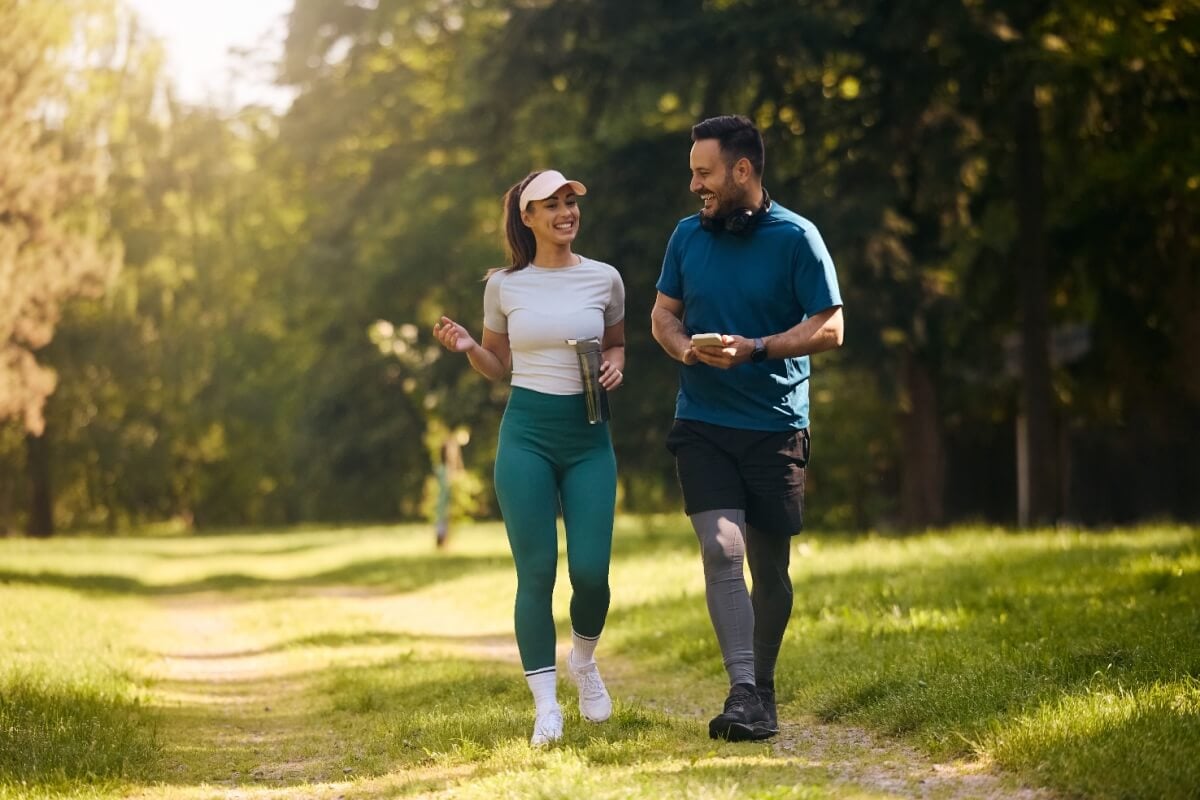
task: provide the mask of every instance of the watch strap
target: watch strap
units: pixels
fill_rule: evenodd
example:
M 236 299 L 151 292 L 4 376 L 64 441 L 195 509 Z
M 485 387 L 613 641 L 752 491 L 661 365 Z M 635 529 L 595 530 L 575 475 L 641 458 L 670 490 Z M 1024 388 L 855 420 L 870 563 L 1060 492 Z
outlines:
M 754 348 L 751 357 L 752 362 L 759 363 L 767 359 L 767 349 L 764 341 L 762 337 L 757 337 L 753 340 Z

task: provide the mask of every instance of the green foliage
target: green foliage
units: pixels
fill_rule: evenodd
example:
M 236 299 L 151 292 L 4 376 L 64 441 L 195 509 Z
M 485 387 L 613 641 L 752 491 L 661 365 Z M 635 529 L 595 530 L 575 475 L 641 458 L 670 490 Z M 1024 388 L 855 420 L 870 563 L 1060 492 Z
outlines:
M 5 180 L 0 192 L 0 327 L 0 421 L 15 418 L 35 436 L 44 429 L 43 402 L 55 390 L 56 374 L 33 355 L 52 340 L 64 303 L 73 296 L 98 293 L 117 266 L 116 254 L 93 204 L 104 189 L 103 157 L 89 139 L 96 129 L 72 130 L 71 110 L 79 90 L 80 69 L 74 64 L 96 53 L 87 34 L 91 19 L 111 12 L 104 3 L 36 1 L 0 6 L 0 171 Z
M 1060 431 L 1039 444 L 1057 465 L 1058 514 L 1093 524 L 1154 515 L 1196 516 L 1198 454 L 1180 443 L 1200 428 L 1200 282 L 1196 277 L 1200 210 L 1194 3 L 1058 0 L 1024 8 L 996 2 L 895 4 L 873 0 L 827 3 L 589 0 L 336 3 L 296 0 L 279 74 L 297 98 L 283 114 L 252 108 L 228 112 L 173 103 L 161 70 L 164 54 L 105 4 L 22 4 L 3 12 L 26 21 L 51 13 L 34 38 L 7 33 L 0 43 L 44 68 L 39 92 L 65 100 L 61 131 L 5 116 L 26 147 L 8 148 L 13 176 L 62 147 L 61 168 L 103 154 L 106 191 L 73 196 L 62 230 L 102 219 L 77 245 L 120 238 L 125 265 L 103 299 L 71 303 L 36 363 L 57 373 L 58 390 L 48 406 L 50 474 L 38 475 L 63 526 L 108 529 L 173 519 L 193 528 L 306 521 L 416 519 L 433 465 L 424 441 L 442 427 L 470 433 L 463 460 L 480 498 L 489 498 L 495 436 L 506 393 L 433 344 L 429 329 L 444 312 L 479 332 L 483 272 L 501 263 L 500 194 L 529 170 L 559 166 L 589 183 L 578 250 L 616 265 L 626 282 L 629 384 L 612 399 L 623 506 L 640 512 L 678 508 L 674 469 L 661 441 L 673 411 L 676 369 L 650 337 L 648 319 L 666 235 L 696 204 L 686 191 L 690 124 L 711 113 L 744 112 L 761 126 L 768 148 L 766 183 L 775 199 L 816 222 L 834 254 L 847 306 L 846 348 L 814 358 L 814 456 L 808 518 L 813 524 L 919 528 L 953 518 L 1011 519 L 1014 506 L 1013 426 L 1019 407 L 1036 400 Z M 1025 394 L 1006 343 L 1019 333 L 1046 339 L 1026 319 L 1044 306 L 1047 326 L 1083 327 L 1091 349 L 1054 365 L 1045 391 Z M 27 523 L 25 442 L 7 434 L 0 442 L 0 527 Z M 74 21 L 86 20 L 96 65 L 71 81 L 52 44 Z M 1036 297 L 1018 301 L 1029 252 L 1044 254 L 1046 288 Z M 1032 101 L 1038 137 L 1016 148 L 1013 117 Z M 384 350 L 368 334 L 381 321 L 406 333 L 404 351 Z M 1023 177 L 1030 148 L 1040 153 L 1042 191 Z M 37 371 L 18 385 L 44 396 L 49 372 Z M 1127 480 L 1119 465 L 1138 462 L 1145 479 Z M 21 229 L 0 216 L 0 239 Z

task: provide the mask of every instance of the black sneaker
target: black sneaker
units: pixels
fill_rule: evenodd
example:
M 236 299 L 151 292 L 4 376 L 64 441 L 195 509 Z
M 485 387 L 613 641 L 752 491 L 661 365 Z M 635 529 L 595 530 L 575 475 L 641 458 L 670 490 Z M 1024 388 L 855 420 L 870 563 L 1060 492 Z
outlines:
M 765 721 L 759 726 L 760 730 L 766 734 L 765 738 L 776 735 L 779 731 L 774 687 L 758 686 L 756 690 L 757 697 L 764 711 Z
M 725 702 L 723 713 L 712 719 L 709 724 L 709 738 L 733 741 L 763 740 L 774 734 L 763 728 L 768 721 L 753 684 L 742 683 L 733 685 Z

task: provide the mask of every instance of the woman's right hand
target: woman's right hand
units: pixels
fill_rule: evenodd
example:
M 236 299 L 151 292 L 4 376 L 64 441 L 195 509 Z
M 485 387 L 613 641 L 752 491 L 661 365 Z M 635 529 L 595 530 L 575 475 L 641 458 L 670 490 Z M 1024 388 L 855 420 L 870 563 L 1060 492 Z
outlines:
M 433 331 L 435 336 L 441 344 L 449 350 L 455 352 L 468 352 L 478 344 L 464 327 L 443 315 L 439 322 L 435 324 Z

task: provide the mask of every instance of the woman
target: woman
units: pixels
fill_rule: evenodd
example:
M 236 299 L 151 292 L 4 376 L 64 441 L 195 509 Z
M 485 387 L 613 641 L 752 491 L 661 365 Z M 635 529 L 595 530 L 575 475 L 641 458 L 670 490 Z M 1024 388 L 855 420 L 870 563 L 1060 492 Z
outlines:
M 609 392 L 622 384 L 624 363 L 624 286 L 614 267 L 577 255 L 571 250 L 581 222 L 577 198 L 587 193 L 584 185 L 553 170 L 533 173 L 509 189 L 504 198 L 506 242 L 512 265 L 489 272 L 484 293 L 484 331 L 478 343 L 461 324 L 443 316 L 433 332 L 446 349 L 465 353 L 472 367 L 491 381 L 502 379 L 512 369 L 511 392 L 500 428 L 495 467 L 495 487 L 517 571 L 515 630 L 523 668 L 535 702 L 535 721 L 530 744 L 541 746 L 562 737 L 563 719 L 556 695 L 555 634 L 552 606 L 558 551 L 556 516 L 561 506 L 566 532 L 567 556 L 571 586 L 572 649 L 567 661 L 569 675 L 579 688 L 579 708 L 584 719 L 599 723 L 610 717 L 613 705 L 595 664 L 594 652 L 606 618 L 610 598 L 608 580 L 616 486 L 616 466 L 607 423 L 589 425 L 577 358 L 567 339 L 600 338 L 603 356 L 599 382 Z

